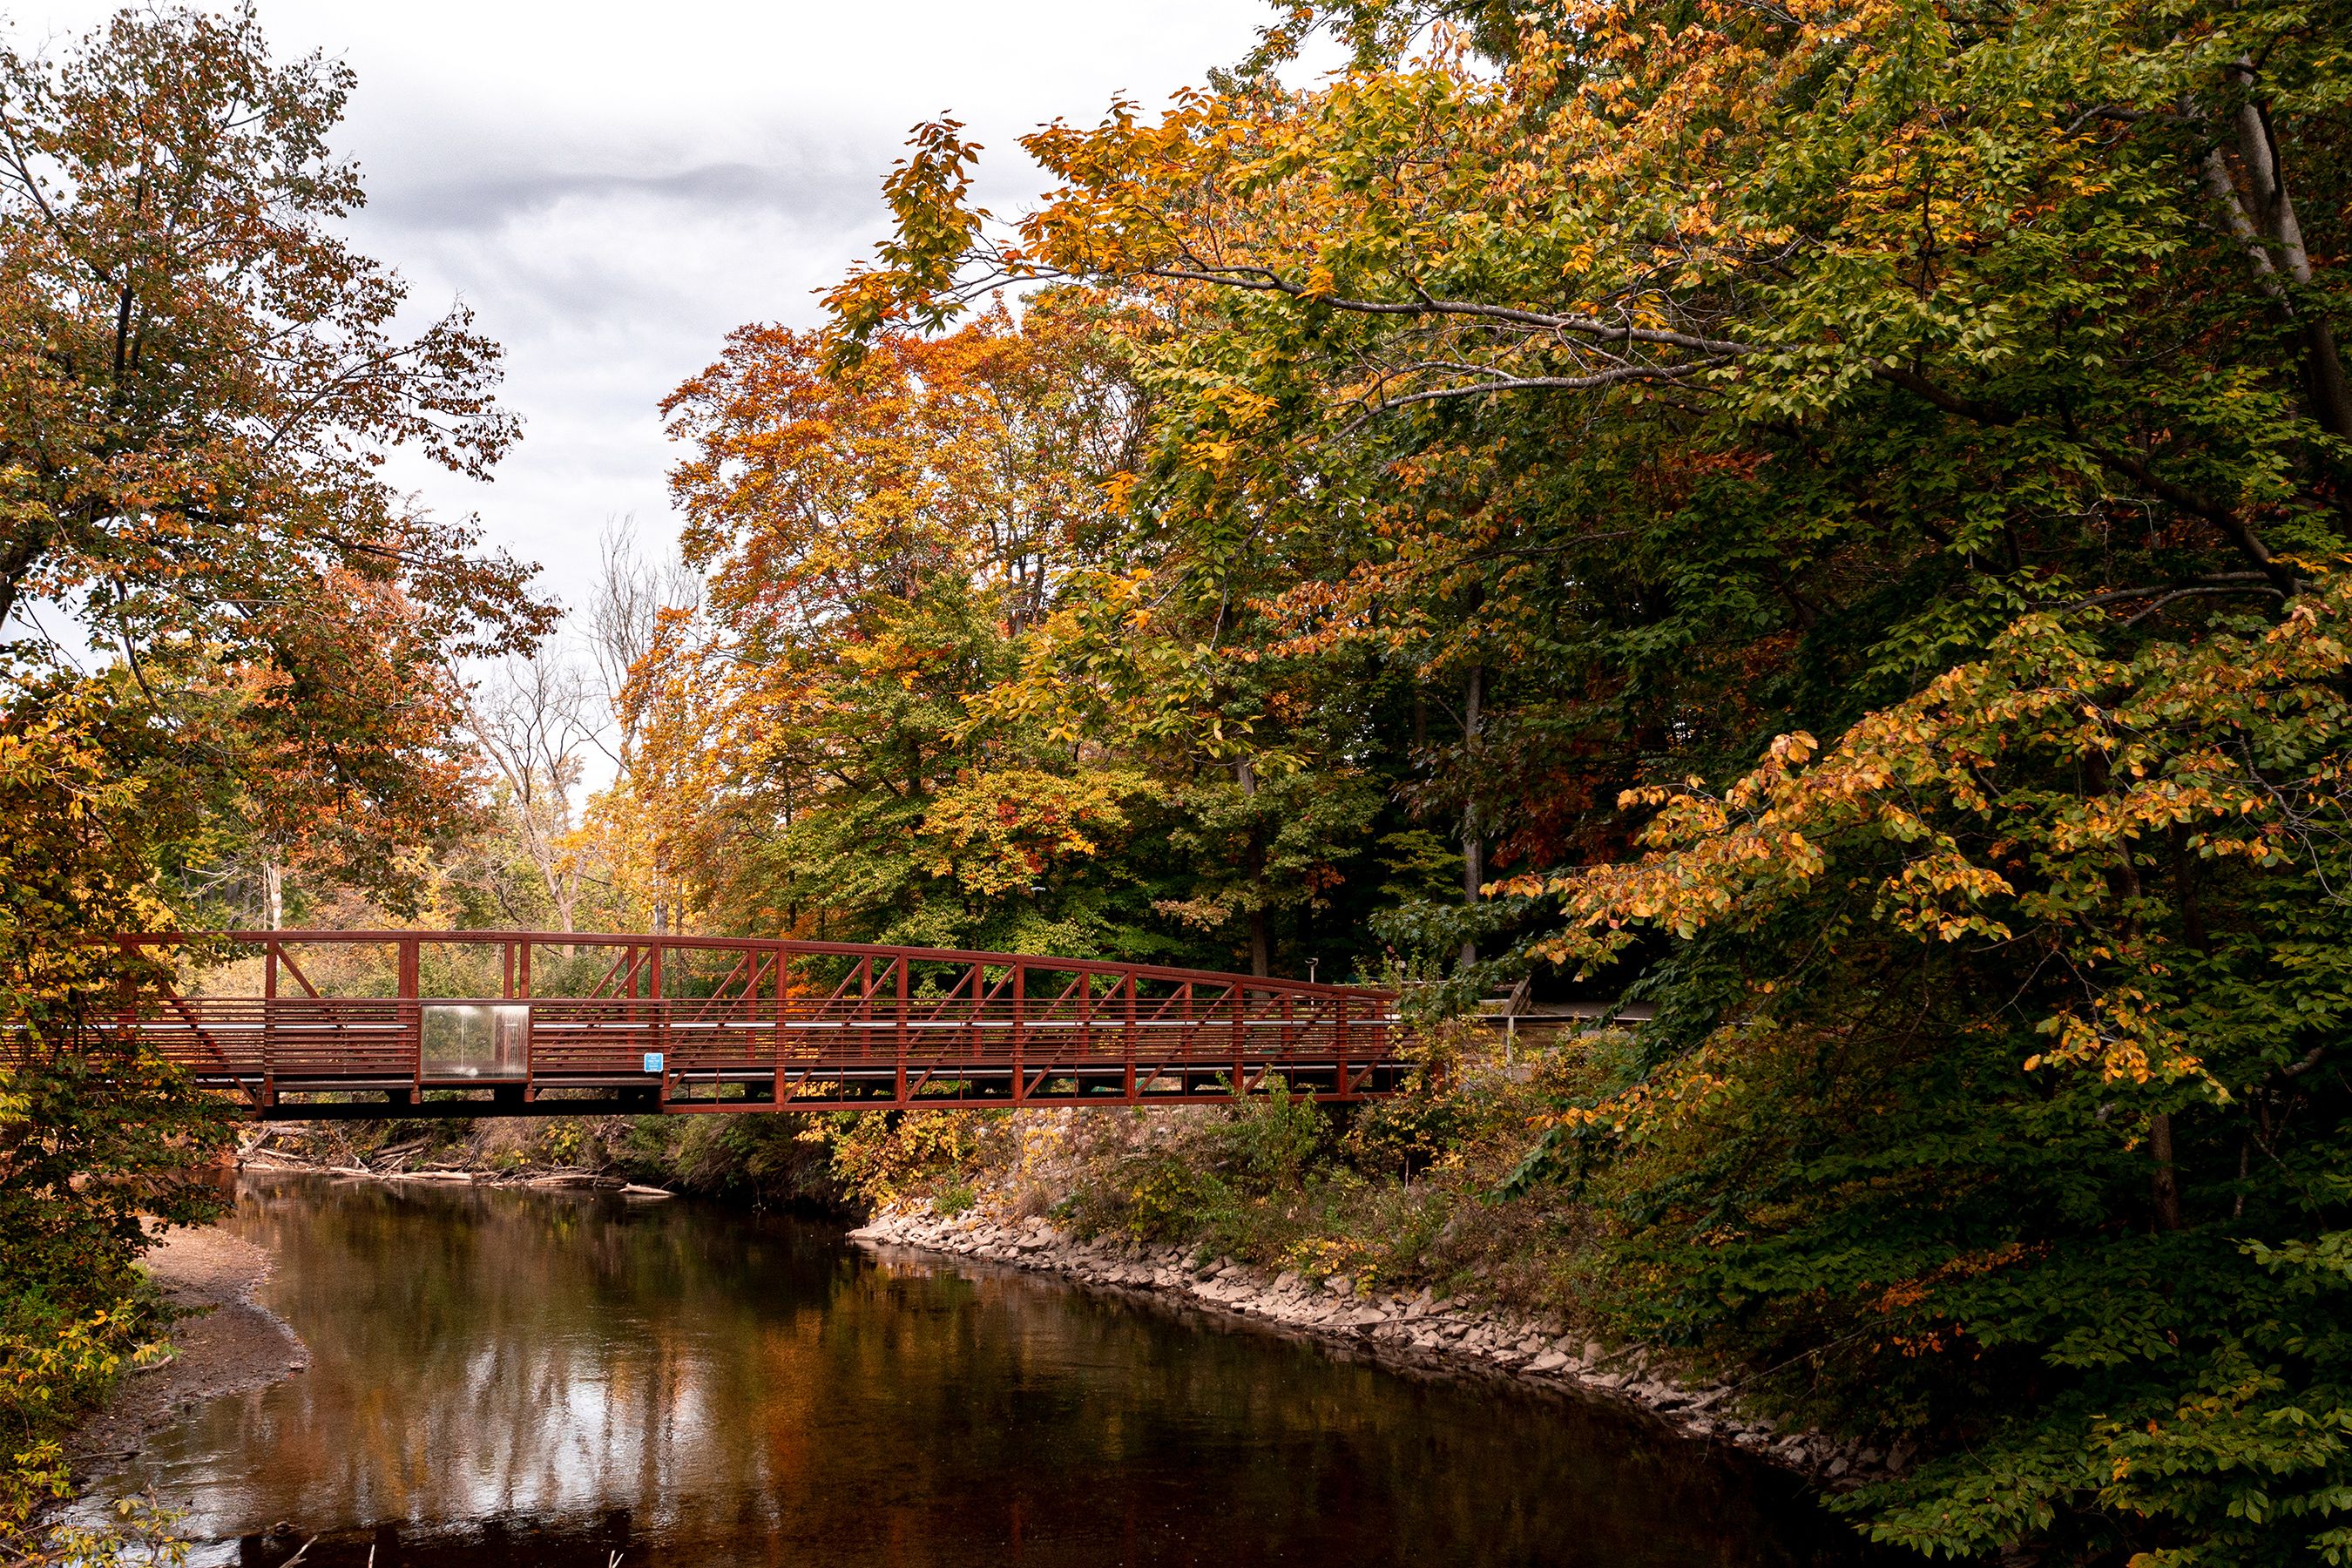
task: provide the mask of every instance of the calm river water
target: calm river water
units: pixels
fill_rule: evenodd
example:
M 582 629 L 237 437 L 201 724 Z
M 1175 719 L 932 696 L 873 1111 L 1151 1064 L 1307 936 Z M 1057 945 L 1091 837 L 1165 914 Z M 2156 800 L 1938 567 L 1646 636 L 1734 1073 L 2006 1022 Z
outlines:
M 1559 1396 L 1400 1376 L 1289 1341 L 1156 1305 L 1111 1300 L 989 1266 L 862 1253 L 822 1224 L 603 1196 L 273 1178 L 244 1185 L 231 1225 L 279 1259 L 264 1298 L 309 1343 L 309 1370 L 270 1388 L 199 1406 L 92 1494 L 142 1489 L 187 1510 L 198 1563 L 280 1564 L 314 1534 L 305 1564 L 446 1565 L 772 1564 L 1769 1564 L 1857 1563 L 1846 1527 L 1821 1517 L 1784 1479 L 1612 1412 Z

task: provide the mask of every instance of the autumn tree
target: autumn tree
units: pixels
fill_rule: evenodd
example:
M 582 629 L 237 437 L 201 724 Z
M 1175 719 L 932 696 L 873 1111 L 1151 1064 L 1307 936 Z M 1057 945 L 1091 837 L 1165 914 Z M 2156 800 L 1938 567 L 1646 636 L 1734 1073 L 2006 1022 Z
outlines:
M 484 474 L 515 438 L 516 422 L 494 403 L 499 352 L 456 310 L 412 338 L 394 332 L 406 289 L 335 232 L 362 196 L 355 170 L 328 147 L 352 83 L 349 70 L 318 57 L 277 60 L 248 6 L 223 16 L 183 9 L 135 8 L 42 56 L 0 49 L 0 790 L 10 831 L 0 873 L 0 1152 L 9 1244 L 0 1260 L 0 1351 L 11 1370 L 4 1542 L 37 1491 L 63 1480 L 43 1436 L 152 1324 L 129 1300 L 142 1211 L 176 1221 L 202 1215 L 214 1190 L 180 1179 L 225 1137 L 220 1110 L 164 1065 L 99 1030 L 142 973 L 104 938 L 123 928 L 206 925 L 238 880 L 226 868 L 298 865 L 399 898 L 411 846 L 470 813 L 477 780 L 456 728 L 455 657 L 527 647 L 549 623 L 517 563 L 480 552 L 474 525 L 434 519 L 403 501 L 380 473 L 387 451 L 406 445 L 465 473 Z M 88 672 L 64 655 L 75 642 L 107 662 Z
M 1562 1107 L 1521 1178 L 1566 1180 L 1607 1205 L 1624 1278 L 1672 1282 L 1619 1292 L 1630 1321 L 1741 1364 L 1808 1413 L 1927 1445 L 1930 1461 L 1856 1498 L 1879 1538 L 1964 1556 L 2034 1546 L 2079 1561 L 2286 1563 L 2339 1546 L 2348 1368 L 2344 1157 L 2352 1099 L 2341 1076 L 2344 930 L 2347 580 L 2333 574 L 2273 625 L 2252 618 L 2189 646 L 2159 640 L 2125 659 L 2101 654 L 2093 630 L 2032 615 L 1903 703 L 1867 716 L 1828 744 L 1791 734 L 1728 789 L 1655 788 L 1646 854 L 1528 884 L 1567 917 L 1551 950 L 1565 963 L 1605 967 L 1661 929 L 1679 939 L 1674 966 L 1722 994 L 1711 1011 L 1683 989 L 1660 1027 L 1617 1061 L 1603 1091 Z
M 1186 542 L 1139 532 L 1129 505 L 1146 411 L 1128 367 L 1166 328 L 1157 319 L 1071 290 L 1042 295 L 933 342 L 893 333 L 854 369 L 832 365 L 824 336 L 755 329 L 737 334 L 729 357 L 672 397 L 673 431 L 696 444 L 673 480 L 688 521 L 687 546 L 711 574 L 708 617 L 677 619 L 661 656 L 641 666 L 652 713 L 645 755 L 684 792 L 667 818 L 688 862 L 741 880 L 716 904 L 756 923 L 1192 959 L 1270 973 L 1279 957 L 1302 969 L 1306 942 L 1361 943 L 1342 921 L 1318 940 L 1313 923 L 1363 853 L 1386 794 L 1361 752 L 1362 694 L 1326 703 L 1298 687 L 1288 664 L 1227 658 L 1262 643 L 1254 580 L 1233 574 L 1204 593 Z M 1132 658 L 1143 627 L 1153 652 Z
M 2341 528 L 2347 419 L 2334 325 L 2342 282 L 2316 263 L 2337 223 L 2334 60 L 2298 7 L 2229 6 L 2185 25 L 2163 8 L 2010 13 L 1891 5 L 1859 13 L 1569 6 L 1453 34 L 1416 8 L 1345 7 L 1358 64 L 1328 86 L 1293 92 L 1265 75 L 1234 77 L 1154 118 L 1120 104 L 1097 126 L 1050 125 L 1023 143 L 1063 184 L 1034 210 L 1002 226 L 966 199 L 974 150 L 950 121 L 924 128 L 889 187 L 901 234 L 832 296 L 846 359 L 887 322 L 941 322 L 1006 280 L 1084 279 L 1182 313 L 1185 328 L 1138 372 L 1161 408 L 1139 499 L 1205 559 L 1307 540 L 1267 595 L 1302 635 L 1380 647 L 1449 708 L 1455 737 L 1426 756 L 1425 804 L 1450 795 L 1468 853 L 1518 866 L 1609 843 L 1618 787 L 1733 762 L 1788 723 L 1833 723 L 1916 684 L 2030 607 L 2128 604 L 2135 633 L 2223 604 L 2276 604 L 2301 578 L 2283 556 L 2331 550 Z
M 1384 784 L 1420 810 L 1414 875 L 1452 838 L 1464 876 L 1501 879 L 1467 908 L 1423 896 L 1383 916 L 1382 930 L 1453 981 L 1417 994 L 1451 1007 L 1516 974 L 1650 999 L 1657 1021 L 1594 1058 L 1609 1089 L 1563 1104 L 1519 1179 L 1602 1227 L 1620 1325 L 1706 1357 L 1817 1419 L 1928 1447 L 1927 1464 L 1852 1501 L 1879 1534 L 1927 1551 L 2168 1563 L 2341 1556 L 2346 1086 L 2334 1062 L 2344 543 L 2352 416 L 2344 393 L 2347 15 L 2333 5 L 1768 6 L 1600 1 L 1528 8 L 1352 5 L 1288 13 L 1248 66 L 1153 116 L 1131 105 L 1024 139 L 1058 187 L 1005 224 L 970 203 L 975 149 L 951 121 L 924 127 L 887 187 L 898 233 L 832 295 L 838 366 L 1009 285 L 1086 285 L 1169 324 L 1133 360 L 1150 416 L 1129 500 L 1133 594 L 1071 607 L 1025 650 L 1024 698 L 1040 711 L 1164 717 L 1190 692 L 1281 688 L 1324 713 L 1378 692 L 1357 758 L 1409 757 Z M 1271 74 L 1307 27 L 1346 32 L 1350 68 L 1303 89 Z M 1198 605 L 1222 608 L 1214 658 L 1197 656 Z
M 1018 638 L 1053 610 L 1098 550 L 1109 513 L 1105 489 L 1123 463 L 1128 415 L 1094 326 L 1080 310 L 1017 328 L 1003 310 L 938 344 L 894 338 L 853 375 L 829 374 L 821 338 L 768 327 L 738 331 L 724 359 L 673 394 L 665 410 L 693 452 L 673 473 L 688 559 L 709 574 L 708 611 L 672 617 L 637 679 L 646 713 L 637 782 L 692 802 L 671 816 L 683 859 L 698 868 L 705 900 L 742 921 L 933 942 L 1058 919 L 1032 896 L 1127 826 L 1127 803 L 1150 786 L 1066 740 L 1034 747 L 1014 730 L 987 726 L 964 703 L 1009 673 Z M 1091 946 L 1099 937 L 1064 914 L 1059 937 Z
M 307 818 L 334 816 L 352 870 L 382 875 L 401 833 L 463 804 L 444 744 L 456 693 L 442 672 L 447 652 L 520 648 L 544 626 L 547 611 L 522 596 L 527 567 L 478 552 L 475 525 L 439 521 L 407 505 L 378 472 L 386 448 L 412 445 L 461 473 L 484 474 L 516 437 L 516 422 L 493 402 L 499 353 L 457 308 L 412 339 L 392 334 L 406 288 L 337 237 L 336 224 L 362 200 L 356 174 L 325 142 L 352 89 L 350 70 L 317 57 L 273 62 L 250 8 L 219 18 L 186 11 L 129 11 L 50 57 L 0 52 L 0 384 L 4 384 L 7 540 L 0 553 L 0 621 L 19 609 L 72 617 L 85 644 L 120 655 L 163 736 L 233 708 L 247 780 Z M 291 835 L 289 810 L 260 803 L 261 835 Z M 225 756 L 189 744 L 183 757 Z

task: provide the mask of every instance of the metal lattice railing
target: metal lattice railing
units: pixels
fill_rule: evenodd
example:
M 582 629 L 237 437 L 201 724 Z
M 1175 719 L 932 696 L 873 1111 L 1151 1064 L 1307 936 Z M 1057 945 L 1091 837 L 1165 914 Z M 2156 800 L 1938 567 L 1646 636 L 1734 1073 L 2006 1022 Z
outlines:
M 1341 1101 L 1393 1091 L 1410 1068 L 1397 1055 L 1392 995 L 1383 991 L 1185 969 L 1008 953 L 806 942 L 598 933 L 447 931 L 251 931 L 123 935 L 125 949 L 205 946 L 215 962 L 186 993 L 159 985 L 129 998 L 117 1023 L 207 1084 L 235 1093 L 261 1116 L 572 1113 L 614 1109 L 706 1111 L 1085 1102 L 1136 1104 L 1228 1100 L 1282 1081 L 1295 1093 Z

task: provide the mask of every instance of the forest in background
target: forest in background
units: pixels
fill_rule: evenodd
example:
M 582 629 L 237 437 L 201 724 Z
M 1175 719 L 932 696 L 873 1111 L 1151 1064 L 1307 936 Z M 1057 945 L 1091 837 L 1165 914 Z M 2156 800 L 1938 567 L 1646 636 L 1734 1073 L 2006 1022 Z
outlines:
M 1528 8 L 1367 1 L 1278 12 L 1246 56 L 1161 113 L 1129 104 L 1024 139 L 1054 188 L 1021 215 L 971 205 L 976 149 L 950 119 L 921 127 L 885 185 L 895 232 L 806 329 L 748 324 L 667 401 L 684 562 L 647 561 L 621 533 L 568 641 L 523 567 L 390 491 L 371 459 L 397 445 L 483 473 L 517 435 L 495 397 L 499 354 L 460 312 L 397 341 L 398 280 L 332 237 L 361 187 L 327 142 L 351 84 L 339 66 L 272 60 L 251 14 L 129 13 L 75 51 L 0 60 L 1 606 L 75 628 L 10 643 L 0 752 L 5 1024 L 25 1046 L 0 1089 L 0 1200 L 20 1498 L 39 1489 L 48 1416 L 139 1339 L 133 1208 L 200 1215 L 179 1174 L 224 1129 L 152 1063 L 110 1060 L 89 1026 L 124 976 L 86 933 L 161 922 L 610 926 L 997 947 L 1400 983 L 1431 1041 L 1423 1089 L 1345 1140 L 1292 1135 L 1279 1108 L 1109 1162 L 1073 1211 L 1083 1221 L 1400 1275 L 1458 1266 L 1465 1226 L 1597 1324 L 1734 1377 L 1764 1406 L 1917 1449 L 1920 1462 L 1839 1502 L 1878 1537 L 1926 1552 L 2057 1563 L 2339 1563 L 2352 1553 L 2352 1163 L 2346 783 L 2352 398 L 2344 372 L 2350 16 L 2341 5 L 1597 0 Z M 1649 1003 L 1652 1022 L 1578 1041 L 1516 1078 L 1478 1071 L 1444 1020 L 1518 986 Z M 972 1152 L 927 1117 L 835 1128 L 845 1174 L 953 1182 Z M 1340 74 L 1287 86 L 1281 68 L 1317 30 L 1349 49 Z

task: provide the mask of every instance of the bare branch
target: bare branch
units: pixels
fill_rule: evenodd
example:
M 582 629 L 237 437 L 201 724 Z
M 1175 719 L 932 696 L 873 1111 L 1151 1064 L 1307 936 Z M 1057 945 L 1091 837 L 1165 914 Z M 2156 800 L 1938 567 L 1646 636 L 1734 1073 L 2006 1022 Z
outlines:
M 1572 334 L 1596 342 L 1628 342 L 1682 348 L 1713 354 L 1741 354 L 1759 352 L 1760 345 L 1605 321 L 1583 316 L 1537 311 L 1426 296 L 1413 302 L 1369 300 L 1332 295 L 1313 295 L 1302 285 L 1290 282 L 1262 268 L 1203 269 L 1151 268 L 1142 275 L 1174 281 L 1194 281 L 1256 292 L 1276 292 L 1344 312 L 1367 315 L 1415 317 L 1434 315 L 1499 321 L 1531 329 Z

